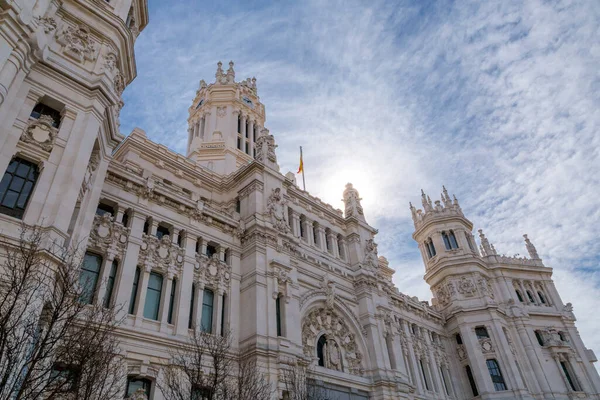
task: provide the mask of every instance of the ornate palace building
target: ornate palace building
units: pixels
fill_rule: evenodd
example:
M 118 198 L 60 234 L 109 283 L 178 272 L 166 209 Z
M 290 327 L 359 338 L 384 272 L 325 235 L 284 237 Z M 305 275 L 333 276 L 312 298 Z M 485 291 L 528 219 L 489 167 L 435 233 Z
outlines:
M 43 226 L 49 237 L 66 244 L 87 243 L 84 264 L 96 283 L 93 301 L 123 305 L 127 316 L 119 331 L 126 356 L 128 381 L 126 397 L 141 386 L 151 400 L 163 399 L 155 384 L 171 349 L 184 343 L 195 325 L 215 335 L 231 330 L 235 347 L 263 364 L 280 398 L 287 398 L 280 371 L 295 362 L 309 366 L 312 377 L 338 399 L 600 399 L 600 379 L 593 365 L 597 358 L 579 337 L 571 303 L 564 304 L 552 280 L 552 269 L 544 265 L 531 241 L 524 235 L 529 259 L 501 256 L 479 229 L 477 246 L 472 223 L 444 188 L 440 201 L 421 194 L 422 210 L 410 206 L 415 228 L 413 236 L 423 256 L 425 277 L 434 297 L 430 303 L 400 292 L 391 281 L 395 271 L 377 251 L 375 228 L 368 224 L 357 189 L 348 183 L 343 192 L 344 210 L 338 210 L 298 187 L 293 173 L 281 174 L 277 161 L 275 138 L 265 127 L 265 108 L 259 98 L 255 79 L 236 80 L 233 63 L 218 66 L 212 83 L 201 82 L 189 109 L 187 152 L 184 156 L 150 140 L 140 128 L 125 137 L 118 131 L 123 90 L 137 76 L 133 43 L 149 21 L 146 0 L 0 0 L 0 174 L 0 234 L 4 242 L 18 237 L 21 223 Z

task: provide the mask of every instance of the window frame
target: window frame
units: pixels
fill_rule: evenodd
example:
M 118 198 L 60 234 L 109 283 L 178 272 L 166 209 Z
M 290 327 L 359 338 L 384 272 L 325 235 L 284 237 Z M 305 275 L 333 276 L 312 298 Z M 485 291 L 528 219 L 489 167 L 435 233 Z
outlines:
M 102 266 L 104 261 L 102 256 L 90 251 L 86 251 L 84 258 L 81 264 L 80 270 L 79 283 L 83 290 L 82 294 L 79 300 L 85 304 L 93 304 L 97 296 L 98 284 L 102 270 Z M 86 268 L 86 261 L 92 257 L 99 261 L 97 261 L 98 269 L 96 271 Z M 91 286 L 92 290 L 88 293 L 84 294 L 88 288 L 86 287 L 90 281 L 82 282 L 84 275 L 88 276 L 93 275 L 93 283 Z
M 214 306 L 215 292 L 211 289 L 205 288 L 203 293 L 202 304 L 202 311 L 201 316 L 200 327 L 201 331 L 206 333 L 213 334 L 213 322 Z M 207 296 L 210 292 L 211 297 L 212 295 L 210 304 L 206 302 L 207 300 Z M 208 326 L 205 326 L 204 321 L 205 323 L 205 318 L 209 319 L 208 324 Z
M 169 324 L 173 324 L 173 315 L 176 298 L 175 299 L 176 295 L 177 283 L 178 282 L 177 278 L 173 277 L 172 280 L 171 291 L 169 299 L 169 305 L 167 319 L 167 323 Z
M 128 314 L 133 315 L 134 315 L 135 311 L 135 308 L 137 300 L 139 288 L 139 281 L 141 273 L 141 268 L 137 265 L 134 275 L 134 280 L 132 286 L 132 294 L 131 292 L 129 307 Z
M 107 281 L 105 296 L 104 295 L 103 304 L 104 308 L 110 308 L 113 298 L 114 287 L 118 270 L 118 260 L 113 260 L 111 264 L 111 269 Z
M 142 382 L 142 388 L 145 390 L 147 398 L 151 398 L 152 384 L 152 380 L 145 378 L 141 378 L 133 376 L 128 376 L 127 379 L 126 385 L 125 398 L 129 398 L 135 392 L 129 393 L 129 388 L 131 383 L 134 382 Z
M 474 328 L 475 334 L 478 340 L 487 339 L 489 339 L 490 338 L 489 333 L 486 327 L 484 326 L 477 326 Z
M 0 193 L 0 213 L 22 220 L 26 211 L 40 176 L 40 170 L 36 163 L 21 157 L 15 156 L 10 161 L 4 173 L 0 182 L 0 190 L 5 190 Z M 4 205 L 9 193 L 16 193 L 16 197 L 12 206 Z M 18 191 L 12 188 L 14 182 L 19 182 L 15 179 L 19 179 L 23 181 Z M 21 165 L 26 166 L 27 170 L 24 177 L 18 174 Z M 5 188 L 1 189 L 3 182 L 5 182 Z M 29 185 L 27 193 L 24 189 Z
M 486 359 L 486 365 L 491 379 L 494 386 L 495 391 L 504 391 L 508 390 L 508 388 L 502 374 L 500 366 L 496 359 Z
M 164 276 L 158 272 L 152 271 L 150 274 L 148 281 L 148 285 L 146 288 L 146 293 L 143 313 L 143 317 L 152 320 L 159 321 L 160 317 L 160 312 L 162 296 L 162 292 L 164 285 Z M 160 278 L 160 288 L 158 289 L 151 287 L 153 277 L 156 278 Z M 155 305 L 152 309 L 148 308 L 153 305 L 148 302 L 152 301 L 151 296 L 149 296 L 152 290 L 154 294 L 158 293 Z M 150 317 L 150 311 L 154 311 L 152 315 Z

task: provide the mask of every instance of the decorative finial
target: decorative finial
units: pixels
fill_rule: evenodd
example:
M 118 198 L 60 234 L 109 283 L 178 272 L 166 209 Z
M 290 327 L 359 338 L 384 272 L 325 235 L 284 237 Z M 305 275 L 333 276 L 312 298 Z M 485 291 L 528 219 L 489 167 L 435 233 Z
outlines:
M 490 245 L 489 241 L 485 236 L 481 228 L 478 231 L 481 243 L 481 249 L 482 255 L 487 256 L 496 254 L 496 252 L 494 248 Z
M 527 233 L 523 235 L 526 245 L 526 247 L 531 259 L 540 259 L 539 256 L 535 247 L 528 237 Z
M 222 63 L 220 60 L 217 64 L 217 68 L 218 67 L 215 75 L 217 83 L 220 83 L 222 77 L 223 77 Z
M 234 62 L 232 61 L 229 62 L 229 67 L 226 75 L 228 84 L 229 83 L 234 83 L 235 73 L 234 68 L 233 70 Z
M 352 217 L 358 218 L 364 220 L 363 209 L 360 202 L 362 200 L 359 195 L 359 192 L 353 187 L 352 183 L 347 183 L 344 190 L 343 195 L 343 199 L 345 206 L 345 218 Z

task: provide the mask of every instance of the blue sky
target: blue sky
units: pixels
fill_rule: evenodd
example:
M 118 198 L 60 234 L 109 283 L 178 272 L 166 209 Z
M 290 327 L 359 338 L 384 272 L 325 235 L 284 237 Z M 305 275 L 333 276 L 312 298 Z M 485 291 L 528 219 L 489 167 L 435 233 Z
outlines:
M 152 139 L 184 154 L 187 128 L 187 111 L 201 78 L 213 82 L 217 61 L 234 60 L 237 79 L 255 76 L 261 101 L 266 105 L 267 126 L 276 139 L 282 173 L 297 170 L 299 145 L 304 147 L 307 189 L 339 208 L 345 183 L 351 181 L 361 194 L 368 222 L 378 228 L 379 250 L 396 270 L 395 281 L 401 291 L 429 300 L 431 295 L 422 278 L 424 270 L 414 241 L 408 202 L 418 203 L 421 188 L 437 199 L 443 184 L 457 196 L 467 217 L 484 232 L 500 253 L 526 255 L 522 234 L 527 233 L 547 265 L 554 269 L 554 280 L 565 303 L 572 302 L 584 342 L 600 355 L 600 318 L 596 317 L 600 304 L 600 204 L 600 68 L 600 1 L 567 1 L 353 1 L 169 1 L 149 1 L 150 23 L 136 42 L 138 76 L 125 92 L 121 129 L 126 134 L 139 125 Z

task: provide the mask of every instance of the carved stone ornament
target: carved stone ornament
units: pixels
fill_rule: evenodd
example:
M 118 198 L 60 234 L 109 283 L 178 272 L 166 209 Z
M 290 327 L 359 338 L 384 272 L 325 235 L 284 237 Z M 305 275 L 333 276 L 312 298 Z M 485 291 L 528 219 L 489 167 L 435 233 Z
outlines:
M 377 270 L 378 266 L 378 260 L 377 249 L 378 245 L 374 241 L 373 239 L 367 239 L 365 247 L 365 254 L 364 263 L 367 268 L 371 270 Z
M 343 199 L 345 206 L 345 217 L 356 217 L 363 216 L 363 209 L 360 203 L 361 199 L 358 192 L 351 183 L 347 183 L 343 195 Z
M 113 72 L 115 69 L 117 65 L 117 56 L 113 51 L 109 51 L 108 53 L 104 55 L 104 62 L 103 67 L 107 70 L 111 72 Z
M 183 265 L 185 250 L 172 243 L 169 235 L 164 235 L 160 240 L 156 236 L 143 234 L 142 243 L 140 247 L 139 263 L 151 269 L 155 269 L 164 273 L 169 272 L 174 272 L 181 269 Z
M 114 78 L 113 85 L 114 83 L 114 88 L 116 92 L 119 96 L 121 96 L 125 88 L 125 81 L 124 77 L 121 72 L 117 69 L 117 71 Z
M 47 115 L 42 115 L 37 119 L 31 119 L 21 136 L 20 140 L 26 143 L 29 143 L 37 145 L 45 151 L 50 152 L 53 147 L 55 139 L 58 133 L 58 129 L 52 126 L 53 122 L 54 122 L 52 117 Z
M 490 338 L 486 338 L 484 339 L 480 339 L 479 341 L 481 348 L 482 353 L 485 354 L 491 353 L 495 351 L 494 350 L 492 342 Z
M 196 258 L 197 263 L 195 267 L 195 280 L 216 289 L 229 289 L 231 281 L 231 266 L 219 259 L 219 255 L 216 253 L 209 257 L 203 254 L 202 255 L 198 254 Z
M 47 34 L 53 31 L 57 28 L 57 24 L 55 19 L 52 17 L 38 17 L 37 20 L 40 25 L 43 26 L 44 33 Z
M 92 61 L 96 59 L 96 54 L 97 52 L 96 45 L 91 37 L 89 29 L 84 25 L 77 27 L 72 27 L 70 26 L 65 29 L 58 35 L 57 40 L 63 46 L 65 54 L 70 56 L 80 62 L 86 61 Z
M 467 358 L 467 355 L 466 350 L 464 345 L 457 345 L 457 352 L 459 360 L 461 360 L 461 361 Z
M 458 292 L 466 297 L 472 297 L 475 295 L 476 291 L 476 287 L 472 279 L 463 276 L 457 283 L 458 285 Z
M 266 210 L 269 216 L 274 227 L 280 232 L 285 233 L 289 233 L 291 230 L 286 220 L 285 215 L 285 206 L 287 202 L 282 196 L 280 188 L 273 188 L 271 194 L 267 200 L 267 205 Z
M 126 227 L 119 223 L 114 222 L 112 217 L 108 212 L 103 215 L 96 215 L 94 219 L 93 226 L 90 235 L 89 246 L 100 250 L 104 254 L 111 253 L 119 256 L 123 259 L 127 244 L 130 231 L 130 228 Z
M 351 331 L 345 320 L 338 315 L 335 311 L 324 308 L 317 308 L 312 311 L 303 319 L 302 326 L 302 336 L 303 350 L 305 355 L 313 359 L 317 356 L 316 346 L 320 337 L 324 334 L 327 340 L 324 350 L 325 367 L 336 370 L 347 372 L 354 375 L 363 375 L 364 372 L 361 366 L 362 360 L 362 354 L 359 352 L 355 336 Z
M 217 107 L 217 116 L 221 118 L 225 117 L 226 113 L 226 106 L 222 106 L 224 107 Z
M 488 279 L 484 277 L 481 277 L 478 281 L 479 287 L 483 295 L 486 296 L 490 297 L 492 299 L 496 298 L 495 297 L 493 289 Z
M 277 159 L 275 151 L 277 147 L 273 135 L 270 135 L 268 129 L 263 129 L 261 133 L 256 142 L 256 147 L 257 151 L 256 156 L 256 160 L 263 163 L 268 164 L 266 162 L 277 163 Z

